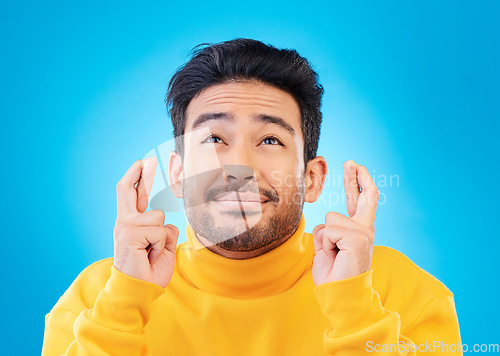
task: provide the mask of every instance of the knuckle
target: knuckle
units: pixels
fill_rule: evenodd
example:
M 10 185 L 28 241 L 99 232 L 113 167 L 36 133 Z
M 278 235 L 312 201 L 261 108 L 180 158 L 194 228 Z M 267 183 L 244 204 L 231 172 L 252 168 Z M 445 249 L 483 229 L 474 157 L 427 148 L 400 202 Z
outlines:
M 116 240 L 121 243 L 125 243 L 131 240 L 134 236 L 134 232 L 131 226 L 124 224 L 119 224 L 115 229 Z
M 164 226 L 159 226 L 155 231 L 154 235 L 156 236 L 157 241 L 165 241 L 166 237 L 167 237 L 168 233 L 163 227 Z
M 364 224 L 360 224 L 360 230 L 364 233 L 368 235 L 373 235 L 375 233 L 375 229 L 373 225 Z
M 313 235 L 317 234 L 317 233 L 321 230 L 326 226 L 323 224 L 319 224 L 321 225 L 317 225 L 313 230 Z
M 163 226 L 161 226 L 160 229 L 162 230 L 162 234 L 166 236 L 167 235 L 171 232 L 171 228 L 167 225 Z
M 374 240 L 375 232 L 373 227 L 364 227 L 362 230 L 362 234 L 367 238 L 369 242 L 373 242 Z
M 323 237 L 327 237 L 325 236 L 330 235 L 335 232 L 335 227 L 331 225 L 326 225 L 323 230 L 324 230 L 323 233 Z
M 125 187 L 124 188 L 124 183 L 120 180 L 116 185 L 116 190 L 117 192 L 121 192 L 123 191 Z
M 123 229 L 122 234 L 123 238 L 125 241 L 129 241 L 135 238 L 136 234 L 137 236 L 135 229 L 131 226 L 127 226 Z
M 379 189 L 375 186 L 372 189 L 371 187 L 369 191 L 368 192 L 367 199 L 368 199 L 370 203 L 376 203 L 378 202 L 380 197 L 380 193 Z
M 127 227 L 127 223 L 124 221 L 117 220 L 115 224 L 114 229 L 115 233 L 120 233 Z
M 358 233 L 352 236 L 353 245 L 354 243 L 358 248 L 361 245 L 364 239 L 364 235 Z
M 165 244 L 168 240 L 171 233 L 171 232 L 163 228 L 160 234 L 160 240 L 162 244 Z
M 118 224 L 116 224 L 114 228 L 113 236 L 115 240 L 121 235 L 122 231 L 122 225 Z
M 366 167 L 363 165 L 357 164 L 356 166 L 360 168 L 362 170 L 367 172 L 368 171 Z
M 171 232 L 176 236 L 180 235 L 179 234 L 179 229 L 174 225 L 170 224 L 166 225 L 169 227 Z
M 333 212 L 329 212 L 326 214 L 325 221 L 327 225 L 330 224 L 331 224 L 337 220 L 337 213 L 332 211 Z
M 360 232 L 358 232 L 355 236 L 354 240 L 356 245 L 361 248 L 362 247 L 363 247 L 367 244 L 368 240 L 368 238 L 364 233 Z
M 165 214 L 163 210 L 159 209 L 157 209 L 155 210 L 156 220 L 157 218 L 159 222 L 163 222 L 165 218 Z
M 357 191 L 358 184 L 357 180 L 354 180 L 354 179 L 350 181 L 347 185 L 347 186 L 351 191 L 352 193 L 356 193 Z
M 374 231 L 370 231 L 370 233 L 366 235 L 370 244 L 373 244 L 374 240 L 375 240 L 375 236 Z

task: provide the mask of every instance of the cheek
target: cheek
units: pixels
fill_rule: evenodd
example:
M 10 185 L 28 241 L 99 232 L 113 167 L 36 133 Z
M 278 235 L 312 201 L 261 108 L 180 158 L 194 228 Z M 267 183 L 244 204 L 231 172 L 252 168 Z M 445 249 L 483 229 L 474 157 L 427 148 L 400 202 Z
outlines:
M 210 174 L 210 172 L 219 171 L 219 175 L 222 167 L 214 145 L 208 145 L 204 146 L 196 145 L 192 145 L 190 146 L 186 146 L 185 152 L 184 167 L 184 171 L 186 178 L 199 175 Z
M 284 195 L 291 192 L 295 192 L 299 190 L 303 184 L 303 179 L 299 176 L 297 172 L 289 171 L 286 172 L 277 170 L 272 170 L 274 171 L 268 172 L 267 180 L 273 189 L 280 195 Z
M 184 175 L 184 188 L 190 200 L 202 201 L 204 198 L 207 190 L 212 187 L 224 187 L 223 173 L 218 159 L 209 156 L 205 157 L 198 152 L 191 150 L 185 152 L 183 171 Z
M 280 201 L 280 207 L 285 208 L 291 206 L 295 206 L 302 203 L 304 199 L 304 192 L 301 186 L 301 182 L 296 176 L 289 174 L 291 175 L 284 175 L 279 178 L 279 185 L 273 186 L 279 197 Z M 275 180 L 278 181 L 278 179 Z

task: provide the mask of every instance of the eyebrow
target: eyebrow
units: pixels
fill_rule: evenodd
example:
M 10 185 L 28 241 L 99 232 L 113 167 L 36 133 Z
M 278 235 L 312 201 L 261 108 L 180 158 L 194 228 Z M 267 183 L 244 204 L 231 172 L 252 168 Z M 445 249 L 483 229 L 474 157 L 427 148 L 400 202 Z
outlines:
M 285 129 L 291 133 L 293 135 L 295 135 L 296 131 L 294 130 L 292 126 L 283 119 L 279 117 L 270 115 L 263 114 L 259 114 L 253 117 L 254 121 L 259 121 L 264 123 L 268 123 L 275 124 Z
M 232 114 L 225 112 L 219 112 L 215 113 L 205 113 L 201 114 L 197 117 L 193 123 L 192 128 L 193 130 L 197 128 L 203 124 L 204 123 L 211 120 L 219 120 L 234 121 L 234 117 Z
M 193 123 L 192 128 L 193 130 L 199 127 L 204 123 L 208 121 L 215 120 L 233 121 L 235 120 L 233 115 L 229 113 L 225 112 L 217 112 L 215 113 L 204 113 L 198 116 Z M 297 134 L 296 133 L 295 129 L 288 123 L 283 119 L 279 117 L 271 115 L 262 114 L 258 114 L 253 116 L 253 121 L 259 121 L 263 123 L 268 123 L 277 125 L 283 128 L 293 135 Z

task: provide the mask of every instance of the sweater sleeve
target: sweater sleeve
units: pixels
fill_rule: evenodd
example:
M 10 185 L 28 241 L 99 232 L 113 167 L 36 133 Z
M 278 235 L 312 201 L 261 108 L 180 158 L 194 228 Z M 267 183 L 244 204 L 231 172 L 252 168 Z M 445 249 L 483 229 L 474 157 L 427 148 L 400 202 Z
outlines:
M 345 280 L 330 282 L 314 287 L 314 293 L 322 311 L 330 322 L 331 328 L 325 330 L 323 337 L 323 346 L 326 352 L 338 356 L 346 356 L 366 354 L 401 355 L 418 355 L 431 352 L 435 355 L 461 355 L 460 348 L 460 337 L 453 296 L 433 297 L 429 300 L 413 306 L 420 309 L 416 317 L 405 330 L 401 330 L 401 318 L 397 312 L 385 309 L 382 304 L 378 292 L 372 288 L 372 279 L 373 269 L 356 276 Z
M 42 356 L 79 355 L 132 355 L 136 356 L 151 355 L 143 330 L 149 320 L 150 312 L 150 304 L 163 293 L 164 289 L 155 284 L 130 277 L 111 265 L 111 274 L 105 286 L 97 296 L 94 304 L 87 309 L 79 310 L 74 310 L 72 306 L 82 305 L 82 296 L 85 292 L 80 285 L 72 286 L 65 296 L 65 302 L 63 306 L 56 305 L 46 317 Z

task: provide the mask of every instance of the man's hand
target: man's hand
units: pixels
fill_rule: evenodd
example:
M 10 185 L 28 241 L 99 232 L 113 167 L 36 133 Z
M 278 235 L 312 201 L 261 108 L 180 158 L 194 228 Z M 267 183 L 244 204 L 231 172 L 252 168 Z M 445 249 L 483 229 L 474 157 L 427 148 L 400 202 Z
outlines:
M 316 226 L 313 230 L 313 237 L 315 248 L 315 255 L 312 269 L 313 281 L 317 285 L 332 281 L 336 281 L 356 276 L 370 269 L 374 242 L 374 223 L 379 195 L 379 191 L 365 167 L 357 164 L 350 160 L 344 163 L 344 183 L 347 200 L 347 210 L 350 217 L 334 212 L 327 213 L 324 224 Z
M 170 224 L 164 225 L 165 213 L 161 210 L 152 210 L 145 213 L 148 205 L 148 197 L 152 187 L 157 159 L 153 157 L 145 160 L 136 161 L 117 184 L 117 218 L 114 230 L 114 266 L 122 272 L 132 277 L 159 285 L 164 288 L 168 285 L 173 274 L 175 258 L 175 253 L 179 232 L 177 228 Z

